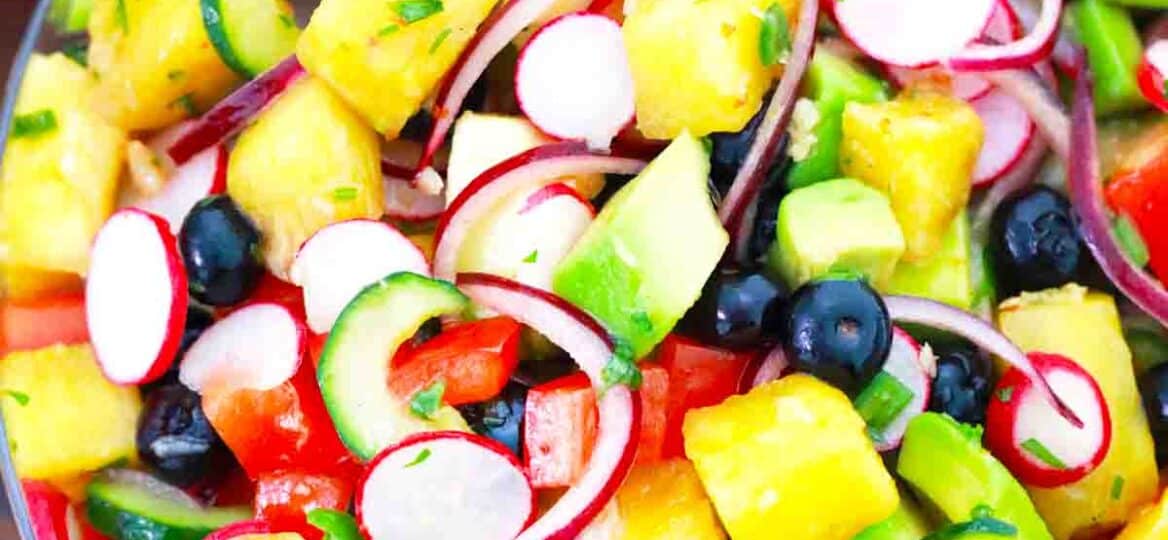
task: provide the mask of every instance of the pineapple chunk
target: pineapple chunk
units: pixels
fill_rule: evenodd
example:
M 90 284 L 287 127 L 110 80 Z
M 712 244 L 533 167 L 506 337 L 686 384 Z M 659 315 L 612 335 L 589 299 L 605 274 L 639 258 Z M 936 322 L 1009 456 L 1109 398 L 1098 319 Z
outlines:
M 198 0 L 93 0 L 94 4 L 89 29 L 91 41 L 88 57 L 90 68 L 101 78 L 94 106 L 112 122 L 128 131 L 158 129 L 195 115 L 215 103 L 240 80 L 222 61 L 210 42 L 205 29 Z
M 68 477 L 99 468 L 117 460 L 135 457 L 135 430 L 141 406 L 137 387 L 118 387 L 104 379 L 89 345 L 56 345 L 36 350 L 10 353 L 0 361 L 0 387 L 11 394 L 0 399 L 0 410 L 3 414 L 16 471 L 20 477 L 40 479 Z M 28 398 L 23 406 L 15 397 Z
M 20 272 L 9 276 L 18 288 L 34 288 L 38 277 L 50 277 L 54 283 L 70 281 L 67 274 L 84 274 L 87 268 L 89 247 L 94 234 L 113 210 L 118 178 L 124 158 L 125 135 L 87 108 L 96 81 L 79 65 L 59 53 L 48 56 L 36 54 L 30 58 L 15 110 L 17 117 L 47 112 L 55 119 L 56 127 L 36 135 L 10 137 L 3 161 L 1 207 L 5 208 L 1 226 L 7 251 L 5 265 Z
M 685 417 L 683 429 L 686 453 L 691 459 L 730 536 L 736 540 L 767 539 L 804 540 L 848 540 L 862 530 L 894 513 L 899 501 L 896 486 L 870 442 L 865 423 L 842 392 L 810 376 L 797 374 L 757 387 L 744 396 L 732 396 L 718 406 L 691 410 Z
M 741 130 L 758 110 L 776 72 L 763 65 L 759 53 L 761 14 L 777 0 L 641 0 L 625 19 L 623 31 L 636 90 L 636 116 L 638 129 L 649 138 L 672 139 L 686 129 L 695 136 L 703 136 L 712 132 L 735 132 Z M 798 0 L 778 0 L 788 20 L 794 22 L 798 5 Z
M 1143 509 L 1139 512 L 1114 540 L 1160 540 L 1168 537 L 1168 491 L 1165 491 L 1157 505 Z
M 1031 498 L 1056 539 L 1062 540 L 1074 537 L 1089 537 L 1092 533 L 1120 526 L 1141 506 L 1153 502 L 1158 492 L 1158 478 L 1152 440 L 1133 372 L 1130 352 L 1124 340 L 1115 303 L 1110 296 L 1072 284 L 1060 289 L 1053 289 L 1008 300 L 1001 305 L 998 317 L 999 326 L 1007 336 L 1025 350 L 1062 354 L 1076 361 L 1096 379 L 1107 402 L 1112 420 L 1112 440 L 1109 452 L 1098 468 L 1082 480 L 1054 489 L 1028 487 Z M 1122 483 L 1118 492 L 1113 494 L 1113 485 Z
M 419 0 L 323 0 L 316 9 L 298 44 L 297 56 L 309 72 L 325 80 L 378 131 L 393 139 L 426 98 L 434 92 L 438 83 L 451 67 L 495 4 L 495 0 L 447 0 L 437 3 L 438 11 L 432 14 L 412 13 L 410 8 L 419 5 Z
M 686 538 L 692 540 L 718 540 L 726 538 L 692 463 L 683 458 L 636 465 L 615 495 L 624 524 L 623 540 L 665 540 L 677 538 Z
M 329 224 L 353 218 L 379 218 L 383 212 L 383 192 L 377 136 L 320 80 L 309 76 L 292 86 L 240 136 L 230 156 L 227 181 L 229 194 L 257 224 L 263 236 L 263 248 L 267 266 L 276 276 L 286 280 L 295 251 L 312 233 Z
M 866 104 L 856 102 L 848 103 L 843 115 L 843 134 L 840 153 L 840 165 L 845 175 L 858 178 L 888 194 L 906 241 L 905 261 L 917 262 L 927 259 L 941 248 L 943 238 L 953 221 L 968 202 L 973 169 L 983 141 L 983 126 L 975 111 L 966 103 L 946 95 L 920 92 L 905 94 L 890 102 Z

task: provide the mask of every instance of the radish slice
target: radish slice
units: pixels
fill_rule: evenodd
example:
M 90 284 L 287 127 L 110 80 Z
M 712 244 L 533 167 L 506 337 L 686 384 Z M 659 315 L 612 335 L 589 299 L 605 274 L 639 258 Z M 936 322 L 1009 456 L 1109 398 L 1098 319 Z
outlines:
M 487 540 L 510 540 L 516 537 L 535 515 L 535 494 L 516 457 L 506 448 L 490 439 L 462 432 L 438 431 L 414 435 L 382 451 L 369 465 L 359 483 L 355 503 L 358 520 L 371 540 L 425 540 L 441 538 L 473 538 Z
M 434 276 L 448 280 L 454 279 L 455 265 L 459 251 L 472 225 L 480 218 L 487 214 L 500 198 L 519 189 L 557 183 L 557 179 L 567 176 L 596 173 L 635 174 L 645 167 L 645 162 L 638 160 L 590 153 L 582 142 L 567 142 L 537 147 L 510 158 L 488 169 L 467 185 L 451 203 L 439 223 L 435 233 Z
M 412 184 L 410 180 L 413 176 L 412 171 L 398 166 L 383 159 L 381 163 L 383 177 L 384 197 L 384 209 L 387 216 L 394 219 L 412 222 L 426 221 L 439 217 L 445 208 L 445 198 L 442 194 L 437 195 L 426 193 Z
M 974 169 L 973 182 L 974 187 L 983 187 L 992 183 L 1009 171 L 1023 156 L 1036 132 L 1036 127 L 1025 109 L 1011 96 L 999 90 L 995 90 L 985 96 L 972 102 L 972 106 L 980 118 L 985 129 L 985 140 Z
M 910 420 L 921 414 L 927 409 L 932 383 L 931 373 L 935 371 L 935 360 L 930 349 L 924 348 L 907 333 L 898 327 L 894 327 L 892 344 L 889 355 L 881 371 L 890 376 L 912 392 L 912 398 L 893 420 L 880 430 L 869 428 L 869 433 L 873 438 L 876 450 L 883 452 L 899 447 Z
M 995 8 L 996 0 L 835 0 L 832 4 L 835 18 L 842 32 L 868 55 L 884 63 L 909 68 L 928 67 L 959 53 L 986 29 Z
M 615 21 L 603 15 L 575 13 L 562 16 L 543 26 L 528 42 L 520 54 L 515 73 L 515 92 L 520 108 L 539 129 L 560 139 L 583 140 L 594 150 L 607 150 L 615 136 L 632 120 L 634 112 L 633 82 L 621 29 Z
M 555 0 L 512 0 L 496 11 L 485 21 L 447 74 L 437 92 L 432 114 L 434 120 L 422 155 L 415 168 L 416 175 L 430 167 L 438 150 L 442 147 L 469 91 L 495 57 L 521 32 L 555 4 Z
M 305 71 L 295 56 L 291 56 L 244 85 L 222 100 L 199 118 L 167 149 L 167 154 L 177 164 L 182 164 L 204 150 L 222 142 L 245 127 L 249 121 L 267 107 L 287 88 L 304 75 Z
M 245 536 L 256 535 L 268 535 L 278 532 L 273 529 L 270 523 L 259 519 L 236 522 L 214 531 L 204 538 L 204 540 L 229 540 Z
M 1022 155 L 1003 174 L 1000 178 L 994 181 L 978 206 L 972 222 L 972 229 L 975 238 L 984 238 L 988 231 L 993 214 L 1002 201 L 1019 190 L 1029 185 L 1034 181 L 1041 166 L 1047 154 L 1047 146 L 1042 137 L 1032 137 Z
M 186 216 L 196 203 L 211 195 L 222 193 L 226 190 L 226 178 L 228 153 L 224 145 L 216 145 L 201 152 L 182 165 L 177 167 L 160 192 L 142 200 L 132 203 L 131 206 L 156 214 L 167 221 L 173 234 L 177 234 Z
M 117 384 L 141 384 L 153 381 L 165 373 L 178 350 L 184 327 L 188 302 L 186 273 L 178 251 L 176 239 L 163 219 L 132 207 L 115 212 L 97 233 L 90 255 L 90 266 L 86 284 L 86 315 L 89 334 L 96 357 L 107 379 Z
M 429 277 L 429 265 L 419 248 L 392 226 L 383 222 L 366 219 L 354 219 L 329 225 L 314 233 L 298 250 L 290 270 L 290 277 L 293 283 L 303 288 L 304 304 L 308 326 L 315 334 L 328 333 L 343 309 L 365 287 L 395 272 L 406 271 Z
M 555 183 L 544 187 L 531 194 L 524 203 L 524 207 L 519 210 L 519 215 L 527 214 L 542 207 L 545 203 L 554 200 L 558 197 L 566 197 L 575 201 L 581 206 L 585 208 L 591 216 L 595 216 L 595 209 L 590 201 L 585 198 L 577 191 L 570 186 L 564 183 Z
M 1048 488 L 1058 487 L 1081 479 L 1098 467 L 1106 455 L 1111 443 L 1112 428 L 1107 404 L 1095 379 L 1074 361 L 1059 355 L 1032 353 L 1030 357 L 1037 369 L 1083 422 L 1082 428 L 1075 428 L 1048 406 L 1032 381 L 1016 369 L 1011 369 L 1000 379 L 987 409 L 986 446 L 1024 485 Z
M 251 304 L 237 310 L 209 327 L 191 346 L 184 356 L 180 366 L 179 380 L 194 392 L 200 393 L 210 385 L 226 384 L 232 387 L 264 391 L 274 388 L 290 379 L 298 370 L 305 348 L 307 335 L 302 323 L 285 307 L 279 304 L 263 302 Z
M 613 497 L 632 465 L 640 430 L 641 400 L 638 393 L 620 383 L 598 393 L 598 421 L 597 438 L 587 465 L 580 479 L 545 513 L 519 536 L 517 540 L 575 538 L 604 508 Z M 459 274 L 456 284 L 476 302 L 497 312 L 514 318 L 536 330 L 565 351 L 576 361 L 598 391 L 604 387 L 601 372 L 614 355 L 613 343 L 608 334 L 596 320 L 555 295 L 507 279 L 485 274 Z
M 758 386 L 778 379 L 782 376 L 789 366 L 783 347 L 779 345 L 772 348 L 764 354 L 758 356 L 746 366 L 739 378 L 738 392 L 744 394 Z
M 966 338 L 986 351 L 998 357 L 1024 374 L 1030 379 L 1039 382 L 1037 386 L 1043 396 L 1061 416 L 1077 426 L 1082 422 L 1053 391 L 1026 355 L 1012 342 L 987 322 L 965 311 L 940 302 L 920 297 L 902 296 L 885 296 L 884 301 L 891 318 L 896 321 L 920 324 L 947 331 Z
M 1103 202 L 1102 191 L 1103 182 L 1099 170 L 1099 161 L 1092 89 L 1093 85 L 1091 71 L 1083 68 L 1075 84 L 1070 140 L 1075 152 L 1068 161 L 1068 183 L 1070 199 L 1080 221 L 1080 227 L 1084 240 L 1102 269 L 1116 287 L 1143 310 L 1163 324 L 1168 327 L 1168 292 L 1161 283 L 1127 259 L 1112 232 L 1110 216 Z
M 1054 88 L 1054 81 L 1046 80 L 1040 64 L 1038 69 L 1025 69 L 987 72 L 982 74 L 1001 91 L 1012 96 L 1026 110 L 1049 145 L 1065 162 L 1068 158 L 1071 150 L 1070 139 L 1070 121 L 1062 102 Z
M 42 540 L 82 540 L 81 526 L 67 496 L 52 486 L 42 481 L 30 480 L 21 480 L 21 485 L 27 510 L 28 519 L 35 539 Z
M 1168 39 L 1159 39 L 1150 45 L 1145 52 L 1137 73 L 1137 77 L 1140 89 L 1146 100 L 1164 112 L 1168 112 L 1168 98 L 1165 87 L 1165 74 L 1168 74 Z
M 1018 40 L 1003 44 L 972 44 L 959 53 L 945 59 L 946 66 L 958 71 L 992 71 L 1028 68 L 1051 53 L 1060 27 L 1063 4 L 1063 0 L 1043 0 L 1040 12 L 1029 34 Z M 938 3 L 943 6 L 949 6 L 950 2 Z
M 820 3 L 813 1 L 803 1 L 800 5 L 795 38 L 780 81 L 766 108 L 762 121 L 757 130 L 750 147 L 719 209 L 719 217 L 725 229 L 730 233 L 733 259 L 745 262 L 753 218 L 752 212 L 756 212 L 756 199 L 766 177 L 768 167 L 778 156 L 797 95 L 815 45 L 815 35 Z

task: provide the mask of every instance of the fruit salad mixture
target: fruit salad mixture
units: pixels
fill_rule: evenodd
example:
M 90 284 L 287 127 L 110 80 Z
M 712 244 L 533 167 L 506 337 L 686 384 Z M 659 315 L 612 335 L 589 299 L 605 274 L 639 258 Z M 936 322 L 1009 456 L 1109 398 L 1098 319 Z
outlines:
M 1168 297 L 1168 0 L 68 0 L 44 1 L 45 35 L 21 72 L 0 175 L 0 400 L 14 506 L 32 540 L 545 540 L 1168 540 Z

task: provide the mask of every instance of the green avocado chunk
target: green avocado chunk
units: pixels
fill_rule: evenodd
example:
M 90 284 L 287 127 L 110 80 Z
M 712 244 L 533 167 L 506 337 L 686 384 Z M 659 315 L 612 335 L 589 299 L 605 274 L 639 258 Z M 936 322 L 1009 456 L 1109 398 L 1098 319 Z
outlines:
M 1050 540 L 1052 537 L 1021 484 L 1013 478 L 1006 468 L 981 446 L 981 428 L 962 424 L 945 415 L 929 412 L 916 417 L 909 423 L 897 463 L 897 473 L 953 523 L 966 522 L 981 511 L 986 511 L 995 519 L 1017 528 L 1016 540 Z
M 900 504 L 892 515 L 882 521 L 868 527 L 855 536 L 852 540 L 920 540 L 928 534 L 929 526 L 921 511 L 909 494 L 902 492 L 900 496 Z
M 637 358 L 643 357 L 658 344 L 699 297 L 704 284 L 720 259 L 728 243 L 728 236 L 717 217 L 708 192 L 709 158 L 704 146 L 688 133 L 683 133 L 637 176 L 613 196 L 554 272 L 553 289 L 557 294 L 596 317 L 617 337 L 627 341 Z
M 941 249 L 931 257 L 919 262 L 900 261 L 892 275 L 886 293 L 926 297 L 964 309 L 970 309 L 973 298 L 970 259 L 971 252 L 969 223 L 964 210 L 955 219 L 942 240 Z
M 768 266 L 794 288 L 831 272 L 851 272 L 861 274 L 879 288 L 886 285 L 905 249 L 905 240 L 885 194 L 855 179 L 844 178 L 822 182 L 793 191 L 783 199 L 778 210 L 776 238 L 768 253 Z

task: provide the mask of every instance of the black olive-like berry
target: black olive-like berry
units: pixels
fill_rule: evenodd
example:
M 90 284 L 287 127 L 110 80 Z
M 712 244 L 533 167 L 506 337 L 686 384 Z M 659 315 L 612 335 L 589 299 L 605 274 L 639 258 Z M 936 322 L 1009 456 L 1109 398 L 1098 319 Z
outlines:
M 777 340 L 779 336 L 774 331 L 780 327 L 782 303 L 786 295 L 785 288 L 759 271 L 747 271 L 734 268 L 723 268 L 715 271 L 704 286 L 701 297 L 682 319 L 679 328 L 683 333 L 710 345 L 734 349 L 754 348 Z
M 528 387 L 511 381 L 499 395 L 489 401 L 459 406 L 459 410 L 467 421 L 469 426 L 477 433 L 495 440 L 512 450 L 516 456 L 521 456 L 522 448 L 522 423 Z
M 1087 257 L 1069 201 L 1060 193 L 1046 186 L 1035 186 L 1015 194 L 1001 204 L 995 212 L 991 226 L 992 236 L 990 244 L 991 254 L 1000 291 L 1003 296 L 1011 296 L 1022 291 L 1034 291 L 1058 286 L 1076 280 Z
M 166 480 L 180 486 L 190 485 L 202 479 L 211 469 L 212 465 L 225 457 L 227 450 L 201 409 L 200 396 L 177 382 L 158 388 L 149 394 L 137 427 L 136 442 L 140 458 Z
M 1140 377 L 1139 387 L 1148 421 L 1155 444 L 1157 461 L 1161 466 L 1168 465 L 1168 364 L 1159 364 L 1146 372 Z
M 202 303 L 214 306 L 229 306 L 245 300 L 256 287 L 263 271 L 260 249 L 260 234 L 256 227 L 228 196 L 220 195 L 207 198 L 196 204 L 184 221 L 179 234 L 179 245 L 187 272 L 190 295 Z
M 963 423 L 972 424 L 984 424 L 986 410 L 992 389 L 989 378 L 990 368 L 987 360 L 970 351 L 961 350 L 942 355 L 937 361 L 936 376 L 933 382 L 928 407 L 930 411 L 944 413 Z

